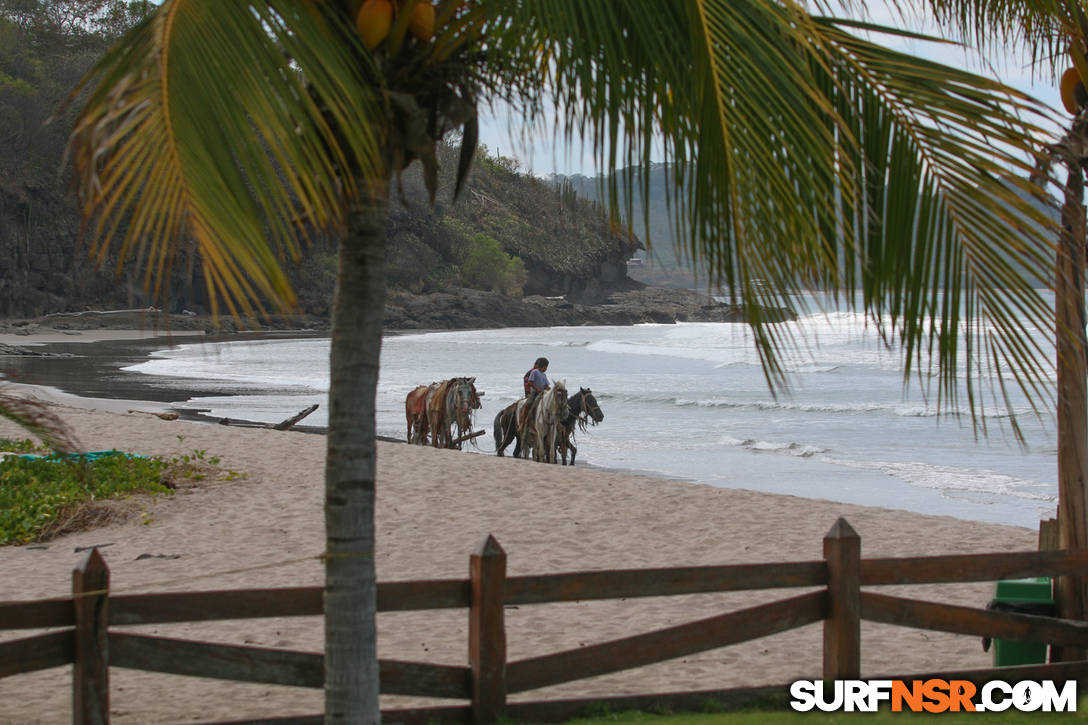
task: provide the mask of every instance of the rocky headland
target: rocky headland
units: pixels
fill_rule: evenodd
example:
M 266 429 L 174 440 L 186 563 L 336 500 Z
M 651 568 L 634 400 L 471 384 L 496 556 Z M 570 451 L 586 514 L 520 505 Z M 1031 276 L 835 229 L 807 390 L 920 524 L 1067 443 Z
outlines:
M 385 326 L 388 331 L 475 329 L 518 327 L 597 325 L 627 325 L 643 323 L 708 322 L 745 322 L 744 307 L 720 302 L 710 296 L 687 290 L 647 286 L 628 280 L 608 291 L 602 291 L 594 304 L 574 302 L 565 297 L 528 296 L 518 299 L 492 292 L 468 289 L 422 294 L 393 291 L 388 295 L 385 311 Z M 50 331 L 75 335 L 84 330 L 111 329 L 135 329 L 168 332 L 192 331 L 218 334 L 245 331 L 299 331 L 322 332 L 330 329 L 328 318 L 312 315 L 269 315 L 256 320 L 240 321 L 227 317 L 213 318 L 191 314 L 166 314 L 151 308 L 136 310 L 83 311 L 51 314 L 36 318 L 0 320 L 0 334 L 29 335 Z M 44 354 L 39 348 L 0 344 L 0 355 Z M 784 309 L 773 313 L 779 319 L 788 319 L 792 316 Z

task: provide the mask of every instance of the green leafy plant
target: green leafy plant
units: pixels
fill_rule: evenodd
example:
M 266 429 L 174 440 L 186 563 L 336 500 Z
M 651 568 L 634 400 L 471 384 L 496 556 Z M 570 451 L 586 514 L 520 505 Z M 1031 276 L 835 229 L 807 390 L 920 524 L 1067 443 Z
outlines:
M 93 458 L 53 455 L 34 458 L 7 457 L 0 461 L 0 545 L 21 544 L 50 539 L 61 534 L 101 524 L 117 516 L 117 511 L 103 502 L 121 499 L 140 493 L 167 493 L 171 490 L 160 481 L 167 464 L 160 458 L 134 457 L 117 451 Z
M 470 244 L 464 254 L 461 270 L 464 282 L 467 286 L 497 291 L 515 297 L 521 297 L 523 288 L 528 277 L 523 261 L 504 252 L 498 241 L 488 235 L 479 233 L 473 236 Z
M 40 453 L 48 450 L 30 439 L 14 440 L 15 439 L 0 438 L 0 451 L 20 454 L 33 453 Z
M 232 481 L 248 478 L 247 474 L 234 471 L 223 471 L 217 467 L 222 459 L 218 456 L 207 456 L 206 451 L 202 449 L 195 449 L 190 453 L 172 457 L 167 461 L 163 477 L 167 485 L 175 488 L 190 483 L 197 483 L 207 480 Z

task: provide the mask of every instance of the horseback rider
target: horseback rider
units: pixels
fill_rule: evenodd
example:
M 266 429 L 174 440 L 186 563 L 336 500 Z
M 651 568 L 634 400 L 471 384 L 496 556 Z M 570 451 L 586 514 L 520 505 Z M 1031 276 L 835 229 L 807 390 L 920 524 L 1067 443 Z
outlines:
M 519 409 L 518 430 L 523 429 L 538 399 L 539 394 L 547 390 L 551 387 L 546 375 L 549 363 L 548 358 L 540 357 L 535 362 L 532 369 L 523 376 L 526 401 Z

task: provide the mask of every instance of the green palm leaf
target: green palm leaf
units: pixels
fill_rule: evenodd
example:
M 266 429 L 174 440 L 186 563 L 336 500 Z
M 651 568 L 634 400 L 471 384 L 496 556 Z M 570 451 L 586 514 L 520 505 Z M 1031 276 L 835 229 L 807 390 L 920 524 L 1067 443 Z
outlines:
M 275 0 L 267 2 L 213 4 L 191 0 L 167 2 L 98 64 L 86 82 L 94 88 L 72 136 L 71 154 L 78 178 L 78 193 L 93 230 L 98 258 L 104 258 L 118 237 L 121 262 L 135 255 L 143 260 L 148 283 L 160 284 L 182 244 L 190 240 L 199 252 L 213 301 L 222 300 L 233 314 L 263 307 L 263 299 L 288 309 L 295 300 L 283 270 L 283 261 L 295 258 L 309 228 L 341 225 L 344 200 L 357 192 L 349 168 L 374 176 L 382 173 L 374 120 L 378 110 L 373 85 L 364 81 L 366 54 L 344 23 L 330 22 L 311 4 Z
M 942 375 L 938 400 L 951 406 L 958 402 L 957 369 L 988 372 L 1011 369 L 1025 388 L 1046 377 L 1030 332 L 1052 326 L 1047 305 L 1032 285 L 1050 277 L 1054 226 L 1048 215 L 1025 197 L 1034 190 L 1022 179 L 1032 171 L 1043 106 L 989 79 L 886 49 L 850 31 L 891 29 L 808 15 L 800 5 L 749 0 L 698 0 L 653 4 L 621 0 L 522 2 L 523 12 L 513 23 L 532 44 L 547 43 L 552 62 L 549 87 L 571 131 L 587 133 L 603 169 L 639 164 L 639 172 L 612 177 L 608 191 L 614 206 L 637 187 L 647 194 L 650 156 L 661 147 L 673 170 L 671 203 L 688 252 L 746 302 L 770 384 L 784 385 L 783 352 L 799 343 L 760 314 L 761 306 L 790 306 L 805 287 L 862 290 L 858 304 L 868 310 L 886 338 L 904 343 L 907 375 L 933 358 Z M 972 314 L 982 317 L 962 350 L 956 333 Z M 976 383 L 969 379 L 964 395 L 978 404 Z M 852 293 L 838 300 L 853 305 Z M 1001 399 L 999 377 L 993 392 Z

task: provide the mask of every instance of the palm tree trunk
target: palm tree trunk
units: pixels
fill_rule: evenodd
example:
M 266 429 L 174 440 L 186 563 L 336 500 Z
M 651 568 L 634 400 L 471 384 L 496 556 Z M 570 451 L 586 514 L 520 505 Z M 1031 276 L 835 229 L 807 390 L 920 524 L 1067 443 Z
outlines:
M 1088 384 L 1088 366 L 1086 360 L 1084 305 L 1085 243 L 1084 178 L 1078 157 L 1069 167 L 1062 213 L 1063 230 L 1058 253 L 1058 268 L 1055 282 L 1057 318 L 1058 430 L 1059 527 L 1062 549 L 1088 549 Z M 1085 579 L 1081 577 L 1062 577 L 1056 588 L 1058 612 L 1064 619 L 1087 620 Z M 1053 648 L 1052 661 L 1082 660 L 1084 649 Z
M 334 300 L 330 366 L 329 423 L 327 443 L 325 520 L 326 524 L 325 647 L 325 723 L 380 723 L 376 631 L 376 577 L 374 557 L 375 476 L 376 472 L 375 411 L 385 291 L 384 268 L 388 184 L 383 182 L 378 189 L 372 182 L 349 210 L 347 236 L 340 242 L 337 286 Z

